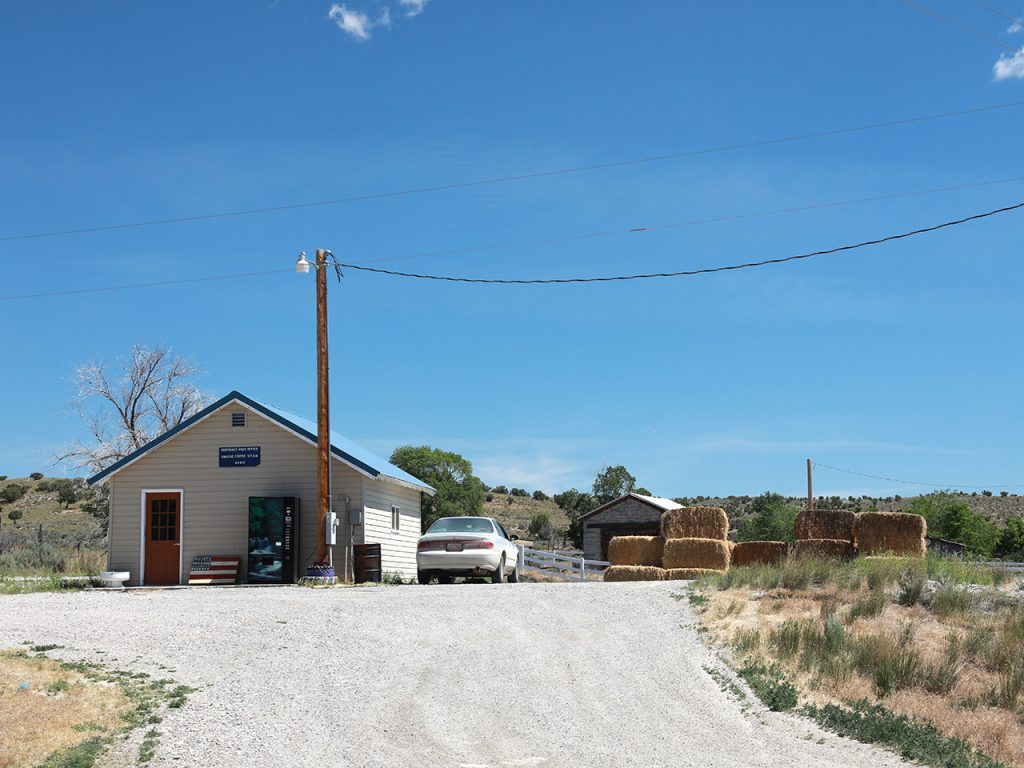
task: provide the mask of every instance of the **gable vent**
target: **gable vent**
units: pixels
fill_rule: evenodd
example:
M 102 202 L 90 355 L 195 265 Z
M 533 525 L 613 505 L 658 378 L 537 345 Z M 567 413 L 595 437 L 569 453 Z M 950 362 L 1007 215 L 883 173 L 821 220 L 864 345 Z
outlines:
M 233 412 L 231 415 L 231 427 L 246 427 L 246 412 Z

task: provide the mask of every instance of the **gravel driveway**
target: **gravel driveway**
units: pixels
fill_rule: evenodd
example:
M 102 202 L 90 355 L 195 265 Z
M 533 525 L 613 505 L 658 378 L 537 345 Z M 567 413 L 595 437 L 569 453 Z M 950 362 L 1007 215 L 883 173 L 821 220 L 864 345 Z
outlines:
M 160 727 L 163 735 L 153 766 L 387 766 L 392 767 L 611 766 L 902 766 L 893 755 L 822 732 L 808 721 L 744 705 L 726 694 L 702 667 L 719 664 L 699 640 L 688 603 L 670 598 L 680 585 L 657 583 L 466 585 L 321 590 L 297 588 L 213 589 L 21 595 L 0 598 L 0 649 L 27 641 L 65 645 L 58 655 L 166 676 L 156 665 L 170 666 L 177 681 L 199 688 L 183 709 L 170 711 Z M 131 765 L 129 749 L 110 765 Z

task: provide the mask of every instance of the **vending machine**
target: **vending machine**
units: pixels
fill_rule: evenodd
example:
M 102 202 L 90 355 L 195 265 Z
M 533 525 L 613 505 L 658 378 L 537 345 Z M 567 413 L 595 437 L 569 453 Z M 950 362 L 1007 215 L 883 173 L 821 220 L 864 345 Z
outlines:
M 248 558 L 247 583 L 293 583 L 297 577 L 298 548 L 299 497 L 249 497 L 248 520 Z

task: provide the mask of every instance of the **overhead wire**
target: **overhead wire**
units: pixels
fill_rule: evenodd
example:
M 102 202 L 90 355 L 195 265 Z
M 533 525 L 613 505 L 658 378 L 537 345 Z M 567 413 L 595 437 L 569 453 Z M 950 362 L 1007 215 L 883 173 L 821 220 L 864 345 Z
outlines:
M 966 33 L 995 45 L 1003 49 L 1016 53 L 1017 49 L 999 40 L 965 25 L 951 18 L 938 13 L 912 0 L 900 0 L 905 4 L 923 13 L 954 27 L 955 27 Z
M 808 259 L 813 257 L 843 252 L 903 239 L 948 228 L 1024 208 L 1024 202 L 927 227 L 863 242 L 801 254 L 752 262 L 682 271 L 613 276 L 565 278 L 507 279 L 470 278 L 402 272 L 371 267 L 361 264 L 339 262 L 340 267 L 384 275 L 447 282 L 489 284 L 556 284 L 606 282 L 689 276 L 738 270 Z M 278 274 L 292 271 L 287 269 L 272 270 L 138 283 L 101 287 L 0 296 L 0 301 L 8 301 L 154 287 L 242 278 Z M 635 228 L 627 231 L 641 231 L 646 228 Z
M 688 220 L 662 224 L 654 224 L 583 233 L 571 234 L 512 242 L 433 251 L 363 260 L 362 264 L 372 264 L 429 257 L 442 257 L 525 247 L 531 247 L 608 237 L 661 231 L 699 225 L 728 222 L 866 203 L 906 198 L 930 194 L 976 188 L 1024 181 L 1024 175 L 1000 179 L 939 187 L 814 204 Z
M 393 191 L 355 195 L 337 198 L 184 216 L 153 219 L 142 221 L 9 235 L 0 235 L 0 242 L 19 241 L 213 220 L 409 196 L 446 191 L 451 191 L 512 182 L 555 177 L 609 169 L 620 168 L 753 148 L 798 142 L 819 138 L 857 133 L 1024 106 L 1024 100 L 867 124 L 863 125 L 711 147 L 570 167 L 499 176 L 460 182 L 452 182 Z
M 975 4 L 995 14 L 1016 24 L 1024 25 L 1024 17 L 1014 16 L 981 0 L 972 0 Z
M 1024 201 L 1013 205 L 910 231 L 852 244 L 790 256 L 716 267 L 711 267 L 689 270 L 610 276 L 559 278 L 504 279 L 498 278 L 473 278 L 404 272 L 341 262 L 342 269 L 351 269 L 390 276 L 425 280 L 475 284 L 523 285 L 615 282 L 662 278 L 684 277 L 753 268 L 801 260 L 853 250 L 908 238 L 956 226 L 1024 208 Z
M 905 480 L 889 477 L 854 471 L 818 462 L 812 461 L 813 468 L 824 468 L 843 473 L 901 484 L 953 489 L 968 488 L 974 489 L 1009 488 L 1024 488 L 1024 484 L 997 484 L 977 485 L 925 482 Z

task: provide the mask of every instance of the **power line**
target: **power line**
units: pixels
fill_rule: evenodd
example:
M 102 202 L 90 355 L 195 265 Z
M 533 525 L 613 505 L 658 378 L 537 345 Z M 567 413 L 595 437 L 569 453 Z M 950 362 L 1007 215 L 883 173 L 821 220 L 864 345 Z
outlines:
M 961 110 L 783 137 L 650 156 L 637 158 L 460 182 L 454 182 L 387 192 L 363 194 L 338 198 L 203 214 L 155 219 L 137 222 L 0 236 L 0 242 L 47 238 L 212 220 L 401 197 L 444 191 L 450 191 L 518 181 L 523 181 L 640 165 L 725 152 L 804 141 L 812 139 L 849 134 L 1012 108 L 1024 105 L 1024 100 Z
M 1001 179 L 947 186 L 882 195 L 784 208 L 682 221 L 657 225 L 648 225 L 586 233 L 569 234 L 547 238 L 525 240 L 521 241 L 425 252 L 366 260 L 363 264 L 371 264 L 428 257 L 441 257 L 524 247 L 529 247 L 647 232 L 654 232 L 691 226 L 741 220 L 875 202 L 1024 181 L 1024 175 Z
M 5 301 L 64 296 L 82 294 L 155 287 L 253 277 L 292 272 L 292 269 L 276 269 L 274 270 L 230 274 L 224 275 L 189 278 L 161 281 L 145 282 L 102 287 L 73 289 L 58 291 L 5 296 L 0 296 L 0 301 Z
M 963 488 L 981 489 L 998 488 L 1024 488 L 1024 484 L 999 484 L 975 485 L 924 482 L 904 480 L 854 471 L 825 464 L 814 461 L 812 465 L 816 468 L 823 468 L 848 474 L 902 484 L 954 489 Z
M 935 12 L 928 8 L 917 3 L 912 0 L 900 0 L 905 4 L 917 10 L 956 28 L 975 37 L 986 41 L 1003 49 L 1016 53 L 1017 49 L 1001 41 L 986 34 L 973 29 L 953 19 Z
M 1016 24 L 1024 24 L 1024 19 L 1021 17 L 1014 16 L 999 9 L 981 0 L 972 0 L 975 4 L 983 8 Z
M 510 280 L 463 278 L 442 275 L 395 271 L 367 266 L 363 264 L 340 264 L 345 268 L 407 278 L 448 282 L 507 285 L 538 285 L 572 283 L 604 283 L 661 278 L 676 278 L 698 274 L 708 274 L 793 261 L 842 252 L 903 239 L 1023 208 L 1024 202 L 1014 205 L 927 227 L 847 246 L 774 259 L 683 271 L 609 276 L 605 278 L 576 278 L 529 280 Z M 292 271 L 290 269 L 271 269 L 264 271 L 213 275 L 197 278 L 132 284 L 99 288 L 79 288 L 66 291 L 0 296 L 0 301 L 11 301 L 143 288 L 153 288 L 185 284 L 237 279 Z
M 448 282 L 482 284 L 558 284 L 608 282 L 691 276 L 751 268 L 783 263 L 843 252 L 907 238 L 952 227 L 1019 209 L 1024 208 L 1024 201 L 1013 205 L 911 231 L 853 244 L 791 256 L 724 266 L 681 271 L 598 277 L 587 277 L 544 279 L 500 279 L 470 278 L 401 272 L 341 262 L 341 267 L 390 276 Z

